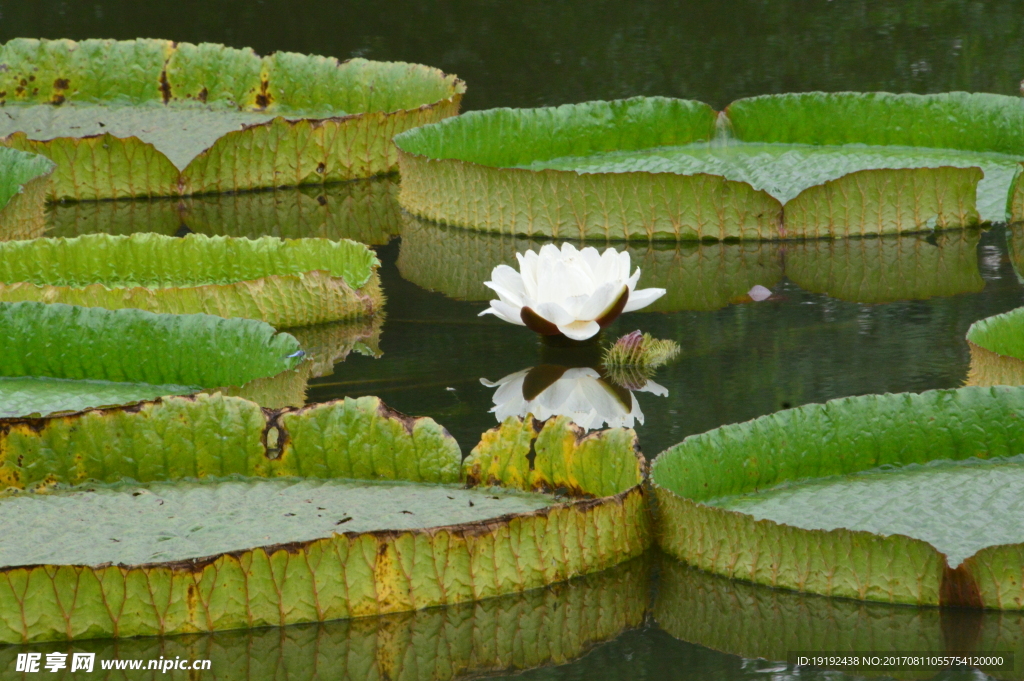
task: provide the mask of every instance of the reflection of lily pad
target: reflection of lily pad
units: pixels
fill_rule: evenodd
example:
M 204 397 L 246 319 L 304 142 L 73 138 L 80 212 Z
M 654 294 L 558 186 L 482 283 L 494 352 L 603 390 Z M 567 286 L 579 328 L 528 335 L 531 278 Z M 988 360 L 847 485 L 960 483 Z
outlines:
M 927 239 L 922 235 L 892 235 L 873 238 L 776 243 L 770 242 L 712 243 L 643 246 L 612 244 L 631 253 L 632 262 L 642 270 L 641 285 L 665 288 L 667 293 L 644 310 L 659 311 L 711 311 L 737 302 L 749 302 L 748 293 L 756 284 L 773 289 L 785 275 L 804 289 L 855 302 L 876 303 L 978 292 L 985 286 L 978 269 L 976 247 L 981 234 L 973 230 L 935 234 Z M 481 301 L 495 297 L 484 284 L 497 264 L 516 266 L 515 254 L 538 249 L 550 240 L 490 234 L 439 225 L 428 221 L 406 218 L 398 264 L 402 277 L 422 287 L 458 299 Z
M 320 186 L 186 197 L 178 199 L 162 199 L 64 203 L 51 206 L 47 219 L 47 237 L 71 237 L 96 233 L 121 234 L 152 232 L 169 235 L 181 234 L 185 230 L 215 236 L 301 238 L 319 237 L 337 240 L 347 238 L 371 245 L 384 245 L 401 231 L 401 214 L 396 200 L 397 182 L 391 178 L 375 178 Z
M 25 238 L 34 238 L 41 235 L 45 226 L 44 208 L 46 195 L 54 165 L 51 161 L 37 155 L 0 148 L 0 239 Z
M 345 361 L 351 351 L 378 359 L 382 354 L 379 348 L 379 339 L 385 316 L 380 314 L 369 318 L 363 318 L 313 326 L 291 328 L 287 332 L 296 338 L 304 353 L 303 362 L 295 368 L 273 378 L 254 380 L 239 390 L 233 389 L 221 390 L 223 394 L 240 396 L 270 408 L 299 407 L 305 405 L 310 379 L 333 375 L 336 364 Z
M 242 681 L 266 681 L 283 677 L 293 681 L 316 681 L 327 671 L 331 679 L 358 681 L 444 681 L 487 673 L 523 670 L 547 664 L 564 664 L 581 656 L 593 646 L 641 624 L 648 606 L 647 561 L 639 559 L 559 586 L 475 602 L 383 616 L 305 625 L 158 638 L 82 641 L 60 646 L 63 652 L 95 653 L 97 659 L 167 659 L 210 660 L 211 672 Z M 54 643 L 0 647 L 0 665 L 14 669 L 16 654 L 34 651 L 53 652 Z M 89 677 L 104 681 L 123 678 L 124 671 L 103 672 L 98 662 Z
M 782 263 L 777 243 L 744 243 L 680 244 L 673 247 L 614 244 L 609 245 L 630 252 L 632 264 L 641 270 L 640 286 L 666 288 L 666 293 L 643 311 L 714 310 L 743 299 L 751 287 L 758 284 L 768 287 L 776 285 L 782 277 Z M 498 264 L 517 266 L 515 254 L 538 249 L 550 240 L 490 234 L 443 226 L 410 217 L 406 219 L 398 262 L 399 270 L 403 277 L 424 288 L 439 291 L 452 298 L 480 301 L 492 299 L 495 293 L 483 285 Z
M 848 398 L 786 411 L 691 437 L 659 456 L 652 472 L 662 516 L 658 540 L 669 553 L 702 569 L 745 580 L 814 593 L 897 603 L 1024 609 L 1024 594 L 1019 577 L 1024 566 L 1024 535 L 1013 512 L 998 505 L 1000 496 L 1020 500 L 1014 486 L 1024 484 L 1024 463 L 997 459 L 1019 455 L 1024 438 L 1020 415 L 1024 407 L 1024 390 L 965 388 L 961 390 Z M 1001 482 L 991 489 L 983 485 L 993 476 Z M 936 485 L 957 483 L 935 494 Z M 911 508 L 902 505 L 912 498 L 921 502 Z M 987 505 L 991 500 L 1001 512 L 993 514 Z M 975 458 L 995 461 L 970 465 Z M 943 547 L 950 559 L 928 541 Z
M 272 411 L 238 398 L 202 395 L 190 398 L 172 397 L 134 409 L 110 409 L 39 420 L 9 422 L 0 433 L 0 481 L 16 489 L 57 488 L 46 497 L 10 492 L 0 503 L 61 503 L 74 493 L 96 499 L 114 484 L 119 504 L 147 502 L 153 494 L 187 494 L 197 489 L 209 499 L 215 490 L 249 486 L 257 499 L 265 489 L 351 485 L 373 483 L 396 503 L 412 504 L 424 494 L 446 493 L 444 504 L 465 499 L 459 518 L 484 510 L 485 519 L 425 528 L 393 505 L 402 527 L 347 533 L 346 519 L 372 512 L 364 504 L 312 536 L 283 527 L 295 521 L 281 513 L 260 538 L 230 549 L 222 542 L 236 536 L 232 518 L 212 505 L 202 522 L 185 530 L 220 536 L 174 553 L 168 561 L 116 565 L 99 558 L 136 560 L 140 543 L 154 540 L 144 532 L 125 530 L 124 543 L 83 564 L 62 564 L 49 554 L 43 560 L 56 564 L 19 566 L 8 556 L 0 585 L 0 640 L 9 642 L 195 632 L 307 622 L 406 611 L 517 592 L 604 569 L 644 552 L 649 535 L 645 493 L 641 485 L 644 466 L 633 431 L 611 430 L 585 437 L 563 419 L 543 424 L 510 420 L 486 434 L 463 465 L 458 445 L 445 430 L 429 419 L 411 419 L 390 410 L 375 398 L 349 399 L 296 410 Z M 503 515 L 499 506 L 514 497 L 538 510 Z M 110 545 L 96 516 L 86 530 L 64 527 L 63 532 L 96 532 L 96 544 Z M 345 511 L 343 492 L 336 489 L 324 510 Z M 490 497 L 491 508 L 474 510 L 473 501 Z M 304 515 L 317 512 L 312 491 Z M 94 486 L 65 489 L 88 481 Z
M 1024 617 L 1021 613 L 956 609 L 921 608 L 829 598 L 770 588 L 731 580 L 686 566 L 666 557 L 660 561 L 658 594 L 653 612 L 659 625 L 678 639 L 746 658 L 758 658 L 786 662 L 797 651 L 827 651 L 838 656 L 877 653 L 937 655 L 973 653 L 978 655 L 1019 650 L 1024 642 Z M 855 673 L 906 678 L 932 678 L 939 669 L 910 665 L 903 669 L 857 669 Z M 1001 678 L 1022 676 L 1004 667 L 1002 671 L 985 670 Z
M 282 378 L 287 383 L 286 373 L 300 363 L 299 343 L 290 334 L 278 334 L 266 323 L 241 319 L 228 320 L 208 315 L 159 315 L 132 309 L 114 310 L 25 302 L 0 304 L 0 418 L 66 411 L 76 412 L 91 407 L 138 402 L 172 394 L 187 394 L 198 390 L 230 387 L 245 396 L 258 383 L 271 397 L 281 389 Z
M 1024 385 L 1024 308 L 1019 308 L 1010 312 L 986 318 L 974 323 L 967 332 L 967 339 L 971 354 L 971 360 L 967 384 L 981 386 L 1006 385 Z
M 785 275 L 807 291 L 824 293 L 834 298 L 863 303 L 881 303 L 980 292 L 984 287 L 984 281 L 979 273 L 976 249 L 980 236 L 976 230 L 940 233 L 928 238 L 913 235 L 841 240 L 819 240 L 787 243 L 785 247 Z
M 1008 189 L 1024 150 L 1024 115 L 1017 98 L 983 94 L 896 95 L 884 93 L 809 93 L 758 97 L 736 101 L 720 114 L 700 102 L 655 98 L 586 103 L 552 108 L 477 112 L 399 135 L 403 207 L 420 217 L 487 231 L 568 238 L 700 239 L 844 236 L 895 233 L 971 225 L 983 220 L 1003 220 Z
M 281 52 L 261 59 L 251 50 L 204 43 L 197 45 L 160 40 L 86 41 L 15 39 L 0 47 L 0 100 L 6 114 L 0 125 L 6 145 L 46 155 L 58 164 L 51 198 L 94 199 L 139 196 L 167 196 L 328 182 L 393 172 L 397 160 L 390 141 L 394 133 L 456 114 L 465 85 L 457 79 L 425 66 L 354 59 L 339 64 L 335 59 Z
M 371 250 L 356 242 L 315 239 L 284 241 L 269 236 L 258 240 L 190 235 L 180 239 L 154 234 L 139 234 L 128 237 L 95 234 L 71 239 L 41 239 L 0 243 L 0 301 L 34 300 L 113 308 L 133 307 L 158 312 L 202 312 L 227 317 L 245 317 L 263 320 L 278 328 L 326 322 L 371 314 L 382 306 L 376 258 Z

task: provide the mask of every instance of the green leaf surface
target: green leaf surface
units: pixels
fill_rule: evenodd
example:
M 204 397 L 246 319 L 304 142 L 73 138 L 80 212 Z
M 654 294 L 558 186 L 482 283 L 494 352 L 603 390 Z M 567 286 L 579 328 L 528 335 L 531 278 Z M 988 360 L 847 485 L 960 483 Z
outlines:
M 161 315 L 133 309 L 110 310 L 28 302 L 0 304 L 0 376 L 44 376 L 66 379 L 87 379 L 134 383 L 194 385 L 208 388 L 243 384 L 256 378 L 271 376 L 296 366 L 300 360 L 293 356 L 300 348 L 298 341 L 289 334 L 277 332 L 267 324 L 252 320 L 222 318 L 203 314 L 183 315 Z
M 386 177 L 317 186 L 185 197 L 178 199 L 144 199 L 92 202 L 71 202 L 51 205 L 47 212 L 46 237 L 71 237 L 100 233 L 123 235 L 150 232 L 172 236 L 188 231 L 206 235 L 257 238 L 271 236 L 287 239 L 309 238 L 350 239 L 369 245 L 385 245 L 401 231 L 402 216 L 397 201 L 398 183 L 394 178 Z
M 588 652 L 594 646 L 642 624 L 648 605 L 648 562 L 640 559 L 553 588 L 536 590 L 475 602 L 383 616 L 301 625 L 160 638 L 154 637 L 91 640 L 0 647 L 0 667 L 14 669 L 17 653 L 42 652 L 92 653 L 97 656 L 93 673 L 56 671 L 54 679 L 97 679 L 107 681 L 142 680 L 186 681 L 196 672 L 181 670 L 102 671 L 102 661 L 141 659 L 209 659 L 211 668 L 201 675 L 219 681 L 270 681 L 285 677 L 294 681 L 363 680 L 445 681 L 483 674 L 522 671 L 546 665 L 568 663 Z
M 479 112 L 403 134 L 395 139 L 401 153 L 403 185 L 400 201 L 409 212 L 435 221 L 487 231 L 545 236 L 668 239 L 813 237 L 897 233 L 963 226 L 1005 219 L 1008 192 L 1024 150 L 1024 108 L 1015 97 L 958 93 L 935 95 L 892 95 L 885 93 L 810 93 L 758 97 L 735 102 L 717 117 L 707 105 L 685 100 L 641 98 L 549 108 Z M 772 200 L 785 205 L 784 217 Z
M 795 527 L 828 530 L 840 528 L 862 530 L 882 535 L 900 534 L 928 541 L 946 556 L 948 563 L 955 567 L 969 556 L 986 547 L 1024 542 L 1024 530 L 1018 521 L 1024 496 L 1024 463 L 1018 459 L 982 465 L 944 462 L 905 466 L 894 472 L 888 468 L 864 471 L 857 474 L 787 482 L 780 486 L 709 501 L 710 505 Z
M 0 418 L 22 417 L 32 415 L 46 415 L 56 412 L 76 412 L 91 408 L 114 405 L 124 405 L 157 398 L 162 396 L 187 394 L 197 391 L 197 386 L 167 385 L 154 385 L 143 383 L 116 382 L 84 379 L 78 380 L 38 377 L 0 377 Z
M 222 318 L 203 314 L 181 315 L 161 315 L 132 309 L 112 310 L 30 302 L 0 303 L 0 382 L 4 417 L 61 411 L 79 411 L 83 408 L 132 403 L 170 394 L 185 394 L 204 388 L 239 387 L 292 370 L 300 363 L 298 340 L 287 334 L 278 334 L 267 324 L 252 320 Z
M 453 485 L 420 485 L 390 482 L 278 479 L 140 484 L 91 485 L 54 491 L 46 494 L 24 493 L 0 498 L 0 525 L 6 538 L 0 552 L 0 565 L 136 565 L 192 559 L 265 545 L 312 541 L 340 532 L 396 531 L 475 522 L 508 514 L 529 513 L 553 504 L 552 495 L 490 489 L 467 489 Z
M 0 126 L 4 144 L 50 157 L 59 165 L 50 198 L 95 199 L 141 196 L 166 196 L 307 184 L 377 175 L 395 170 L 397 160 L 389 144 L 394 133 L 456 114 L 465 86 L 456 78 L 422 65 L 354 60 L 341 63 L 332 58 L 281 52 L 261 59 L 251 49 L 153 40 L 121 41 L 89 40 L 84 41 L 16 39 L 0 46 L 0 102 L 7 114 Z
M 983 550 L 954 571 L 944 556 L 926 542 L 899 535 L 884 536 L 854 529 L 806 530 L 707 505 L 711 500 L 819 478 L 853 474 L 881 467 L 901 467 L 941 460 L 991 459 L 1018 455 L 1024 445 L 1024 390 L 1009 388 L 965 388 L 958 390 L 846 398 L 790 410 L 694 436 L 658 456 L 651 472 L 663 513 L 658 540 L 668 552 L 703 569 L 746 580 L 827 595 L 904 603 L 962 605 L 1017 609 L 1024 607 L 1024 598 L 1011 570 L 1022 558 L 1015 543 L 1002 553 L 988 554 Z
M 51 175 L 55 166 L 51 161 L 39 156 L 0 147 L 0 239 L 17 238 L 32 238 L 40 236 L 44 218 L 44 202 Z
M 113 308 L 132 307 L 158 312 L 205 312 L 227 317 L 259 318 L 279 328 L 319 323 L 371 314 L 383 303 L 376 273 L 378 262 L 370 248 L 354 242 L 313 239 L 283 241 L 274 237 L 251 239 L 189 235 L 182 239 L 154 234 L 120 236 L 97 234 L 68 239 L 63 238 L 0 242 L 0 300 L 31 300 Z
M 748 142 L 826 145 L 852 144 L 906 146 L 1018 155 L 1024 155 L 1024 104 L 1019 97 L 992 94 L 956 92 L 924 95 L 908 94 L 845 92 L 831 93 L 811 92 L 751 97 L 734 101 L 726 109 L 732 132 L 736 139 Z
M 666 147 L 636 151 L 613 151 L 582 157 L 573 157 L 536 161 L 523 167 L 534 170 L 550 169 L 575 171 L 581 173 L 667 172 L 682 174 L 708 173 L 747 183 L 787 204 L 807 189 L 858 171 L 873 169 L 904 169 L 954 167 L 961 168 L 980 167 L 985 173 L 977 187 L 979 212 L 984 220 L 1001 222 L 1004 218 L 1007 193 L 1021 156 L 988 152 L 974 152 L 906 146 L 868 146 L 861 144 L 818 146 L 807 144 L 769 144 L 754 142 L 731 141 L 723 144 L 698 143 L 679 147 Z

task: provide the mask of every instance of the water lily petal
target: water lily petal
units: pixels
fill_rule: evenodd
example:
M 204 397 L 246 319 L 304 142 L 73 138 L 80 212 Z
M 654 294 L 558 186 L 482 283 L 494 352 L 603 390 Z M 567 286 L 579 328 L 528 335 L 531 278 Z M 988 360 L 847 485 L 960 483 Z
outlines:
M 513 306 L 501 300 L 491 300 L 489 308 L 481 312 L 478 316 L 482 316 L 488 314 L 493 314 L 504 321 L 518 325 L 525 325 L 521 318 L 520 309 Z
M 616 274 L 616 279 L 622 281 L 626 280 L 630 277 L 631 261 L 630 255 L 628 251 L 624 250 L 622 252 L 617 254 L 618 266 L 618 270 Z
M 494 382 L 482 377 L 479 380 L 481 384 L 487 387 L 495 387 L 502 386 L 515 380 L 522 377 L 525 381 L 525 376 L 529 373 L 530 369 L 529 368 L 508 375 Z
M 586 401 L 607 421 L 625 416 L 630 411 L 632 404 L 624 404 L 616 393 L 612 391 L 604 381 L 593 379 L 577 381 L 581 392 L 585 397 Z M 632 398 L 630 402 L 636 402 Z
M 536 307 L 535 312 L 546 320 L 556 325 L 568 324 L 576 321 L 576 317 L 563 308 L 560 304 L 551 302 L 542 303 Z
M 582 320 L 578 321 L 574 321 L 568 324 L 557 324 L 558 328 L 561 333 L 572 340 L 585 340 L 590 338 L 597 334 L 601 328 L 599 324 L 595 321 L 589 321 Z
M 669 392 L 667 388 L 653 381 L 648 379 L 644 386 L 635 390 L 638 392 L 644 392 L 659 396 L 668 396 Z
M 661 297 L 666 293 L 666 289 L 660 288 L 649 288 L 638 290 L 632 292 L 624 308 L 623 312 L 630 312 L 645 307 Z
M 631 292 L 632 292 L 638 282 L 641 272 L 640 268 L 638 266 L 633 274 L 633 275 L 629 277 L 627 283 Z
M 618 252 L 613 248 L 607 248 L 600 257 L 599 263 L 594 269 L 594 274 L 595 282 L 600 285 L 604 283 L 618 280 Z
M 558 246 L 549 243 L 542 246 L 539 252 L 539 256 L 542 258 L 559 259 L 561 251 L 567 246 L 572 248 L 571 244 L 567 243 L 563 244 L 563 249 L 560 250 Z
M 525 295 L 525 290 L 521 273 L 508 265 L 498 265 L 493 270 L 491 276 L 491 281 L 496 284 L 510 291 L 515 292 L 521 295 Z
M 761 302 L 768 299 L 772 294 L 771 290 L 761 285 L 754 285 L 747 294 L 754 302 Z
M 595 247 L 587 247 L 580 250 L 580 257 L 586 264 L 589 269 L 591 277 L 596 285 L 603 283 L 603 279 L 599 275 L 601 267 L 602 256 Z
M 567 378 L 563 375 L 560 379 L 556 381 L 544 391 L 535 398 L 534 402 L 545 407 L 555 413 L 563 413 L 566 409 L 566 403 L 576 388 L 577 382 L 575 379 Z
M 497 404 L 490 410 L 496 417 L 499 423 L 510 417 L 524 417 L 529 414 L 529 404 L 520 397 L 517 399 Z
M 527 304 L 527 299 L 521 294 L 510 290 L 492 281 L 484 282 L 484 285 L 491 289 L 496 293 L 501 301 L 516 308 L 520 308 Z
M 580 295 L 590 295 L 594 288 L 592 279 L 582 268 L 572 263 L 561 260 L 557 260 L 546 264 L 538 270 L 538 280 L 537 301 L 542 302 L 552 302 L 561 301 L 568 297 Z
M 501 380 L 512 379 L 501 383 L 493 396 L 493 401 L 498 404 L 518 399 L 525 402 L 522 389 L 527 372 L 518 372 Z
M 525 295 L 530 298 L 535 299 L 537 291 L 537 274 L 539 257 L 537 253 L 531 250 L 521 254 L 517 253 L 516 257 L 519 263 L 521 276 Z
M 587 320 L 596 320 L 602 318 L 615 304 L 626 289 L 625 285 L 619 282 L 607 282 L 598 288 L 589 298 L 576 315 L 576 319 Z

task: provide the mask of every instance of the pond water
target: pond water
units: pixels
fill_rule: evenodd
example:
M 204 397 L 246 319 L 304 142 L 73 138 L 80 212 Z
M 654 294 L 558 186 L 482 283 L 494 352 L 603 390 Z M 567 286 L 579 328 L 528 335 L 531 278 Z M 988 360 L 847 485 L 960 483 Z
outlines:
M 0 41 L 18 36 L 135 38 L 141 35 L 249 46 L 264 54 L 277 50 L 421 62 L 460 74 L 470 85 L 464 107 L 533 106 L 641 95 L 689 96 L 720 108 L 741 96 L 813 90 L 974 91 L 1016 94 L 1024 71 L 1024 17 L 1016 0 L 907 0 L 898 4 L 881 0 L 696 0 L 688 3 L 567 0 L 546 3 L 398 0 L 388 3 L 267 0 L 0 0 Z M 624 316 L 605 332 L 606 342 L 637 328 L 680 343 L 682 355 L 653 378 L 664 390 L 632 394 L 645 419 L 637 426 L 643 451 L 650 457 L 691 434 L 798 405 L 850 395 L 957 387 L 966 377 L 969 357 L 964 335 L 972 321 L 1024 305 L 1024 291 L 1008 259 L 1006 227 L 980 233 L 775 245 L 643 247 L 633 257 L 653 280 L 639 283 L 673 288 L 660 307 Z M 353 234 L 376 244 L 388 303 L 380 340 L 381 360 L 354 355 L 311 386 L 310 401 L 373 394 L 402 412 L 433 417 L 449 429 L 466 453 L 494 423 L 495 389 L 485 384 L 543 364 L 580 368 L 589 362 L 542 345 L 526 330 L 476 315 L 487 306 L 475 275 L 457 283 L 458 267 L 439 278 L 413 266 L 422 233 L 396 217 L 392 191 L 354 188 L 379 185 L 346 185 L 339 200 L 346 210 L 335 224 L 308 219 L 320 191 L 295 192 L 295 210 L 281 210 L 281 202 L 228 225 L 233 198 L 86 206 L 64 212 L 66 231 L 137 230 L 137 220 L 151 220 L 150 228 L 174 234 L 183 223 L 206 233 L 274 233 L 286 236 Z M 544 658 L 545 667 L 525 672 L 527 679 L 835 679 L 842 674 L 787 666 L 781 653 L 727 643 L 685 628 L 718 620 L 753 640 L 745 627 L 757 612 L 782 612 L 767 631 L 822 627 L 822 642 L 834 611 L 802 620 L 813 599 L 791 606 L 753 607 L 777 592 L 765 589 L 719 595 L 712 587 L 686 585 L 671 563 L 655 571 L 657 616 L 624 618 L 623 625 L 602 629 L 595 615 L 578 638 L 601 644 L 582 658 L 587 645 Z M 868 608 L 865 622 L 893 621 L 874 642 L 894 641 L 906 618 L 920 623 L 920 641 L 970 645 L 990 625 L 1020 632 L 1024 624 L 1010 614 L 940 615 L 934 610 Z M 317 643 L 289 663 L 288 679 L 337 678 L 352 629 L 379 626 L 393 639 L 393 620 L 316 628 Z M 525 611 L 509 608 L 510 629 L 482 629 L 475 623 L 459 629 L 414 628 L 417 637 L 436 640 L 430 662 L 489 633 L 516 651 L 534 630 L 516 626 Z M 272 678 L 259 661 L 312 630 L 296 628 L 292 633 L 222 636 L 212 645 L 237 646 L 230 658 L 248 679 Z M 637 590 L 572 603 L 573 612 L 594 613 L 648 593 L 644 582 Z M 488 242 L 498 254 L 476 259 L 480 273 L 530 244 Z M 458 232 L 451 232 L 437 254 L 440 263 L 463 252 Z M 770 287 L 773 297 L 757 304 L 743 298 L 754 283 Z M 678 272 L 700 266 L 712 284 L 698 286 Z M 576 598 L 564 585 L 528 598 Z M 980 673 L 960 669 L 939 673 L 942 679 L 981 678 Z M 490 669 L 514 667 L 523 657 L 511 652 Z M 344 667 L 347 678 L 369 678 L 365 669 Z M 389 240 L 386 235 L 405 230 L 406 238 Z M 383 231 L 367 221 L 388 221 Z

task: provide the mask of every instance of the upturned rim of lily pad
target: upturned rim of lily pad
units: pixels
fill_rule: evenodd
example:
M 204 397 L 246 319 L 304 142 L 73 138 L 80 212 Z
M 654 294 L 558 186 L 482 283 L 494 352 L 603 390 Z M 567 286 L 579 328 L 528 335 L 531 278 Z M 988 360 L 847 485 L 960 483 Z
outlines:
M 34 238 L 42 235 L 46 228 L 45 199 L 56 164 L 50 160 L 37 155 L 0 146 L 0 240 Z
M 1024 335 L 1024 308 L 1018 308 L 1011 311 L 985 318 L 975 322 L 969 327 L 966 337 L 971 357 L 966 384 L 980 386 L 1007 385 L 1024 385 L 1024 343 L 1021 339 Z
M 255 390 L 273 400 L 280 393 L 291 399 L 288 374 L 305 361 L 305 353 L 293 335 L 278 331 L 262 321 L 240 318 L 228 319 L 205 314 L 160 314 L 129 308 L 114 310 L 52 303 L 28 302 L 0 302 L 0 375 L 4 378 L 32 378 L 105 382 L 179 388 L 175 394 L 215 390 L 245 395 Z M 23 417 L 35 419 L 57 418 L 85 410 L 53 410 L 43 415 Z M 142 397 L 119 405 L 124 406 L 149 401 Z M 110 407 L 115 405 L 95 403 L 90 408 Z M 0 418 L 0 428 L 12 418 Z
M 0 242 L 0 300 L 54 302 L 112 309 L 133 308 L 166 313 L 202 313 L 262 320 L 279 329 L 374 315 L 385 303 L 378 274 L 379 261 L 371 249 L 355 241 L 317 238 L 286 240 L 270 237 L 254 239 L 190 234 L 180 238 L 148 232 L 124 236 L 94 234 L 71 238 L 40 238 L 31 240 Z
M 89 103 L 128 106 L 146 103 L 199 106 L 276 114 L 269 122 L 244 125 L 220 138 L 179 171 L 163 152 L 134 136 L 120 138 L 106 134 L 35 141 L 18 131 L 0 140 L 0 144 L 47 156 L 59 164 L 48 198 L 86 200 L 144 196 L 177 196 L 340 181 L 395 172 L 398 160 L 390 141 L 395 133 L 458 114 L 466 83 L 435 68 L 402 62 L 380 62 L 357 58 L 340 62 L 332 57 L 279 52 L 261 58 L 251 49 L 153 39 L 121 40 L 94 39 L 79 41 L 17 38 L 0 45 L 0 105 Z
M 574 170 L 532 169 L 523 166 L 539 161 L 611 151 L 631 151 L 712 141 L 723 129 L 738 141 L 774 143 L 899 145 L 1024 155 L 1024 115 L 1017 97 L 959 92 L 925 95 L 872 92 L 808 93 L 757 96 L 735 101 L 720 113 L 701 102 L 660 97 L 641 97 L 530 109 L 496 109 L 470 113 L 395 136 L 403 180 L 399 203 L 410 213 L 433 221 L 483 231 L 558 238 L 652 240 L 800 239 L 846 237 L 964 227 L 979 224 L 975 188 L 983 176 L 979 167 L 929 167 L 861 170 L 807 188 L 786 204 L 747 183 L 708 173 L 687 174 L 645 171 L 580 173 Z
M 602 570 L 643 553 L 650 543 L 650 520 L 644 485 L 647 467 L 632 430 L 615 429 L 587 435 L 563 418 L 542 423 L 511 418 L 485 434 L 464 463 L 456 440 L 432 419 L 407 417 L 372 397 L 339 400 L 297 409 L 267 410 L 241 398 L 202 394 L 167 398 L 132 407 L 94 410 L 50 419 L 12 419 L 0 429 L 0 483 L 24 489 L 129 478 L 140 483 L 163 479 L 244 476 L 251 478 L 295 477 L 400 480 L 542 491 L 553 495 L 551 505 L 536 511 L 447 526 L 334 534 L 329 537 L 147 565 L 23 566 L 0 568 L 0 598 L 18 606 L 0 612 L 0 641 L 12 643 L 85 638 L 175 634 L 370 616 L 475 600 L 534 588 Z M 68 578 L 78 585 L 75 603 L 68 605 L 57 595 Z M 131 592 L 134 605 L 128 610 L 115 605 Z
M 703 503 L 711 499 L 769 488 L 787 482 L 849 474 L 885 466 L 898 467 L 937 460 L 1010 457 L 1019 453 L 1024 437 L 1024 387 L 966 388 L 852 397 L 791 409 L 690 437 L 658 455 L 651 467 L 651 479 L 660 512 L 656 538 L 665 551 L 688 564 L 736 579 L 828 596 L 906 604 L 1024 610 L 1024 543 L 990 546 L 979 551 L 954 568 L 931 543 L 899 534 L 883 535 L 857 530 L 806 530 Z

